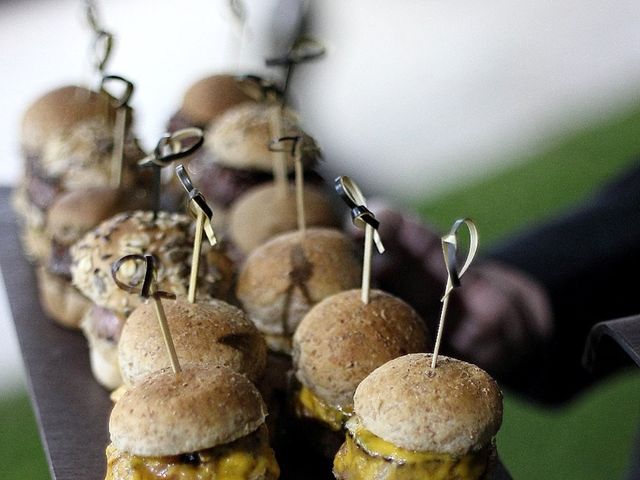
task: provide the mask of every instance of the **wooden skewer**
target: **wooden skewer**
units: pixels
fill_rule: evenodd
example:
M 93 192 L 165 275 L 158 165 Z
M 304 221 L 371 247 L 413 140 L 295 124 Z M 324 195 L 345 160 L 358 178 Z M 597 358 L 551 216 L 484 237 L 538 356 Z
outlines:
M 447 270 L 447 280 L 444 294 L 441 300 L 442 307 L 433 355 L 432 357 L 431 368 L 435 368 L 440 347 L 450 295 L 453 290 L 459 286 L 459 281 L 470 265 L 474 258 L 477 251 L 479 240 L 477 227 L 471 219 L 467 218 L 463 218 L 455 221 L 449 233 L 441 238 L 444 259 Z M 457 232 L 462 225 L 466 225 L 469 231 L 470 241 L 469 251 L 463 266 L 458 273 L 456 256 L 457 250 Z
M 373 248 L 373 236 L 374 230 L 371 225 L 367 224 L 365 227 L 364 254 L 363 259 L 363 267 L 361 291 L 361 299 L 364 304 L 368 304 L 370 297 L 371 267 Z
M 191 304 L 196 302 L 196 296 L 198 276 L 202 244 L 205 218 L 204 212 L 199 208 L 197 211 L 197 216 L 195 234 L 193 249 L 188 295 L 188 300 Z
M 170 360 L 172 369 L 175 374 L 181 372 L 181 367 L 176 352 L 175 347 L 161 300 L 158 296 L 152 296 L 157 317 L 160 325 L 161 331 Z
M 112 153 L 112 174 L 111 183 L 114 188 L 120 188 L 122 181 L 122 176 L 124 157 L 124 147 L 126 131 L 127 114 L 128 108 L 124 106 L 117 109 L 114 128 L 114 145 Z
M 288 194 L 287 153 L 281 149 L 272 151 L 273 159 L 273 171 L 274 181 L 279 195 L 284 199 Z M 271 137 L 277 139 L 283 138 L 283 129 L 282 120 L 284 109 L 282 105 L 275 103 L 271 106 L 270 117 L 270 123 Z
M 296 191 L 297 213 L 297 222 L 299 231 L 304 237 L 306 230 L 306 224 L 304 200 L 304 175 L 302 162 L 300 149 L 298 146 L 295 151 L 295 173 Z

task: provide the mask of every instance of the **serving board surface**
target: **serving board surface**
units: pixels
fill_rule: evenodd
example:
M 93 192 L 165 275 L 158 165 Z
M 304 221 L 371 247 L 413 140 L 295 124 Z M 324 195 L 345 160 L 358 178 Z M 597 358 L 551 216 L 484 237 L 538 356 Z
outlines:
M 90 371 L 88 347 L 82 333 L 64 329 L 56 325 L 43 313 L 38 300 L 35 274 L 33 268 L 24 257 L 19 241 L 15 216 L 10 206 L 10 188 L 0 186 L 0 263 L 25 368 L 29 393 L 53 480 L 104 479 L 106 467 L 105 448 L 109 440 L 108 429 L 108 419 L 111 408 L 108 392 L 95 382 Z M 281 479 L 331 480 L 331 473 L 310 472 L 300 465 L 301 472 L 286 472 Z M 512 479 L 500 463 L 491 480 L 507 480 Z

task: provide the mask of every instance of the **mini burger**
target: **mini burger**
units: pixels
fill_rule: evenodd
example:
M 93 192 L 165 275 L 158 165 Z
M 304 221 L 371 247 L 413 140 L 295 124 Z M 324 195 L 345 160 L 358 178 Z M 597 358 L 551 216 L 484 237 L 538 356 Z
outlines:
M 23 227 L 22 238 L 25 251 L 29 258 L 37 262 L 45 261 L 49 253 L 49 243 L 44 232 L 47 211 L 61 193 L 70 190 L 109 185 L 111 178 L 113 139 L 113 132 L 116 110 L 113 99 L 105 92 L 95 92 L 79 87 L 68 86 L 51 91 L 34 102 L 23 117 L 21 133 L 22 150 L 25 161 L 25 176 L 14 193 L 13 203 Z M 135 138 L 128 134 L 125 139 L 123 174 L 122 185 L 128 188 L 143 187 L 148 183 L 148 176 L 138 172 L 136 161 L 144 155 Z
M 259 393 L 247 378 L 223 365 L 210 368 L 190 368 L 178 373 L 166 372 L 147 379 L 126 392 L 114 406 L 109 423 L 111 442 L 106 451 L 107 461 L 106 480 L 169 479 L 274 480 L 279 477 L 279 468 L 272 450 L 268 443 L 268 433 L 265 424 L 266 410 Z
M 265 103 L 246 102 L 230 108 L 211 123 L 205 133 L 204 147 L 185 164 L 188 173 L 218 214 L 225 212 L 244 193 L 253 187 L 273 180 L 273 160 L 274 154 L 269 148 L 274 135 L 271 130 L 270 119 L 274 109 L 279 107 Z M 318 157 L 309 146 L 314 140 L 307 136 L 305 140 L 308 144 L 303 159 L 307 180 L 317 184 L 322 182 L 321 177 L 312 171 Z M 285 109 L 283 116 L 283 132 L 300 131 L 297 115 L 291 109 Z M 288 152 L 285 156 L 287 163 L 287 170 L 291 175 L 294 170 L 294 157 Z M 176 180 L 172 178 L 171 190 L 180 193 L 182 189 Z
M 50 243 L 48 258 L 36 269 L 41 303 L 46 314 L 61 325 L 78 329 L 81 318 L 91 302 L 71 284 L 71 262 L 70 247 L 87 232 L 109 217 L 121 212 L 149 207 L 149 196 L 142 190 L 126 190 L 107 187 L 93 187 L 67 192 L 59 195 L 47 212 L 45 225 Z
M 266 364 L 266 344 L 260 333 L 243 311 L 223 301 L 214 299 L 201 303 L 190 303 L 183 298 L 174 300 L 164 300 L 163 306 L 181 366 L 186 369 L 196 366 L 208 366 L 223 365 L 245 375 L 250 381 L 255 382 L 261 378 Z M 165 344 L 159 328 L 156 314 L 152 303 L 144 303 L 136 308 L 128 318 L 121 333 L 118 349 L 119 365 L 125 387 L 130 387 L 169 367 Z
M 119 214 L 105 221 L 89 232 L 71 248 L 71 271 L 73 284 L 94 303 L 84 315 L 81 326 L 89 342 L 93 373 L 102 385 L 112 390 L 122 384 L 117 361 L 117 344 L 125 319 L 142 301 L 139 295 L 120 289 L 113 280 L 111 272 L 112 264 L 123 256 L 132 254 L 151 255 L 157 260 L 156 278 L 158 289 L 182 296 L 187 296 L 193 243 L 192 220 L 185 215 L 164 212 L 136 211 Z M 200 298 L 226 298 L 230 290 L 234 267 L 224 253 L 203 243 L 203 260 L 200 265 L 198 288 Z M 139 284 L 144 276 L 144 266 L 129 261 L 121 267 L 118 274 L 121 281 L 132 285 Z
M 390 360 L 408 353 L 425 351 L 431 343 L 424 322 L 410 306 L 396 297 L 378 290 L 371 290 L 369 304 L 364 304 L 360 297 L 361 291 L 357 289 L 342 292 L 326 298 L 312 308 L 302 320 L 293 337 L 293 360 L 295 376 L 297 383 L 292 389 L 293 403 L 297 417 L 302 419 L 300 425 L 314 429 L 316 437 L 311 441 L 322 445 L 321 453 L 332 458 L 343 439 L 339 434 L 344 424 L 353 412 L 353 395 L 359 383 L 375 369 Z
M 203 129 L 230 108 L 245 102 L 254 102 L 255 100 L 243 87 L 243 81 L 232 75 L 226 74 L 216 74 L 201 79 L 189 87 L 184 94 L 181 106 L 168 122 L 168 131 L 174 131 L 194 126 Z
M 238 253 L 240 257 L 245 256 L 262 244 L 276 235 L 294 230 L 298 228 L 297 217 L 296 194 L 293 184 L 283 193 L 278 185 L 270 183 L 252 188 L 236 201 L 228 215 L 229 240 Z M 306 225 L 310 227 L 337 227 L 339 222 L 333 210 L 332 201 L 324 191 L 311 185 L 306 185 L 304 192 L 304 206 Z
M 290 354 L 293 333 L 302 319 L 313 305 L 325 298 L 339 292 L 357 287 L 360 281 L 361 265 L 355 254 L 351 240 L 336 229 L 310 228 L 303 233 L 295 231 L 278 235 L 255 249 L 247 258 L 240 271 L 236 287 L 236 296 L 251 319 L 265 336 L 268 345 L 271 350 Z
M 492 463 L 495 459 L 495 436 L 500 427 L 502 419 L 502 395 L 495 381 L 479 367 L 456 359 L 439 356 L 436 368 L 431 368 L 431 354 L 411 354 L 390 361 L 372 372 L 357 388 L 354 398 L 354 415 L 347 423 L 346 440 L 335 457 L 333 470 L 336 480 L 411 480 L 415 479 L 436 480 L 477 480 L 489 478 Z

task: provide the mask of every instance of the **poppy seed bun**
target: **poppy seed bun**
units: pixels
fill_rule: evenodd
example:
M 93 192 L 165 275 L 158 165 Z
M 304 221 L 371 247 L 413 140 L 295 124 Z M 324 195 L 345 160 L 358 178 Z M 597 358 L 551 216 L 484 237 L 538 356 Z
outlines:
M 500 427 L 502 419 L 502 395 L 495 381 L 479 367 L 456 359 L 440 356 L 435 369 L 431 369 L 432 354 L 411 354 L 393 360 L 376 369 L 358 386 L 354 398 L 354 410 L 364 427 L 384 440 L 407 450 L 444 453 L 456 456 L 479 450 L 490 443 Z
M 110 97 L 78 86 L 65 86 L 51 91 L 38 98 L 26 111 L 22 120 L 21 133 L 22 145 L 29 150 L 39 150 L 48 139 L 54 136 L 62 134 L 81 122 L 97 117 L 103 118 L 114 115 L 114 110 L 110 102 Z
M 240 272 L 236 288 L 236 296 L 251 319 L 263 333 L 275 335 L 291 335 L 303 317 L 314 304 L 335 293 L 357 287 L 360 280 L 361 265 L 355 255 L 352 241 L 338 230 L 317 228 L 312 228 L 305 231 L 304 235 L 296 231 L 283 234 L 273 238 L 255 249 L 246 260 Z
M 266 364 L 266 346 L 264 340 L 256 328 L 243 311 L 222 301 L 213 300 L 209 303 L 190 303 L 183 299 L 163 301 L 163 305 L 181 366 L 186 369 L 195 366 L 224 365 L 247 376 L 250 380 L 255 381 L 261 377 Z M 149 302 L 141 305 L 132 312 L 124 326 L 118 344 L 118 351 L 120 368 L 125 385 L 133 385 L 139 383 L 145 378 L 170 366 L 153 304 Z
M 183 98 L 183 102 L 181 108 L 181 113 L 188 118 L 193 124 L 200 125 L 206 125 L 231 107 L 240 103 L 253 101 L 253 98 L 246 93 L 241 87 L 241 82 L 232 75 L 224 74 L 219 74 L 206 77 L 198 81 L 188 88 Z
M 376 368 L 392 359 L 409 353 L 425 351 L 429 345 L 429 337 L 424 322 L 410 306 L 398 298 L 379 290 L 371 290 L 369 303 L 365 304 L 360 300 L 361 290 L 357 289 L 339 293 L 325 299 L 313 307 L 303 319 L 293 337 L 293 357 L 295 373 L 299 381 L 331 406 L 347 407 L 352 405 L 354 392 L 359 383 Z
M 279 186 L 272 183 L 268 183 L 253 188 L 245 193 L 233 204 L 228 217 L 230 238 L 239 249 L 245 255 L 275 235 L 297 229 L 297 212 L 295 188 L 290 185 L 285 196 L 279 193 Z M 306 184 L 304 192 L 304 203 L 306 226 L 311 227 L 316 226 L 337 227 L 338 223 L 329 198 L 323 191 Z
M 224 166 L 240 169 L 255 170 L 271 173 L 273 169 L 273 163 L 274 153 L 268 149 L 274 135 L 271 130 L 270 119 L 274 109 L 279 109 L 279 106 L 256 102 L 241 104 L 231 108 L 224 113 L 211 126 L 206 135 L 205 145 L 213 154 L 216 162 Z M 290 135 L 294 132 L 299 132 L 298 117 L 292 110 L 285 108 L 282 120 L 283 135 Z M 311 137 L 305 135 L 303 149 L 307 149 L 309 153 L 303 155 L 303 164 L 310 167 L 318 155 L 309 148 L 316 144 Z M 288 170 L 293 172 L 294 164 L 294 158 L 288 149 L 286 156 Z
M 80 236 L 103 221 L 122 211 L 143 209 L 149 207 L 150 197 L 141 190 L 137 191 L 120 189 L 108 187 L 93 187 L 64 193 L 54 202 L 47 212 L 47 229 L 51 237 L 64 244 L 71 244 L 78 240 Z
M 193 246 L 192 221 L 187 215 L 159 211 L 155 220 L 152 211 L 136 211 L 119 214 L 103 222 L 84 236 L 71 247 L 72 264 L 71 269 L 74 285 L 96 304 L 126 316 L 143 301 L 140 296 L 120 289 L 111 277 L 111 265 L 120 257 L 131 254 L 148 254 L 154 256 L 156 263 L 156 288 L 186 297 L 189 282 L 190 262 Z M 231 268 L 228 258 L 214 249 L 209 249 L 207 243 L 203 243 L 203 254 L 198 289 L 201 293 L 218 297 L 227 293 L 230 283 Z M 135 284 L 140 283 L 144 275 L 144 264 L 129 262 L 123 265 L 118 274 L 122 282 Z
M 171 456 L 207 449 L 236 440 L 251 433 L 264 423 L 266 412 L 265 406 L 258 391 L 246 377 L 224 366 L 216 366 L 211 368 L 192 368 L 178 373 L 166 372 L 150 378 L 133 388 L 127 390 L 115 405 L 111 414 L 109 425 L 112 443 L 118 450 L 141 456 Z

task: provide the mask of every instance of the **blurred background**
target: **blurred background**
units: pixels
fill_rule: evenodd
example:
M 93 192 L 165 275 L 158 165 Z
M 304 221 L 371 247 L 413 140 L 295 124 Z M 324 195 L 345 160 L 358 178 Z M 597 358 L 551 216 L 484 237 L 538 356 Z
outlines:
M 400 205 L 417 210 L 441 229 L 461 214 L 475 217 L 486 246 L 519 228 L 570 207 L 611 176 L 633 162 L 640 151 L 640 1 L 569 0 L 478 1 L 460 0 L 350 1 L 244 0 L 245 22 L 232 15 L 228 0 L 188 1 L 112 0 L 97 3 L 100 22 L 117 37 L 108 72 L 125 76 L 137 85 L 132 102 L 142 145 L 149 149 L 164 131 L 166 120 L 178 107 L 185 88 L 204 75 L 222 72 L 282 74 L 264 66 L 264 58 L 284 53 L 298 22 L 297 11 L 307 11 L 306 30 L 327 47 L 326 57 L 295 70 L 290 93 L 306 127 L 323 148 L 327 170 L 352 175 L 369 195 L 383 195 Z M 516 479 L 597 479 L 622 478 L 629 455 L 630 441 L 640 420 L 640 376 L 629 371 L 608 380 L 568 405 L 549 411 L 506 392 L 505 422 L 497 443 L 504 462 Z M 3 94 L 0 115 L 1 185 L 14 185 L 22 173 L 18 143 L 20 118 L 27 105 L 48 90 L 71 82 L 98 86 L 92 71 L 92 37 L 81 0 L 0 0 L 0 90 Z M 0 360 L 0 479 L 47 478 L 48 474 L 25 387 L 10 314 L 2 286 L 0 296 Z

